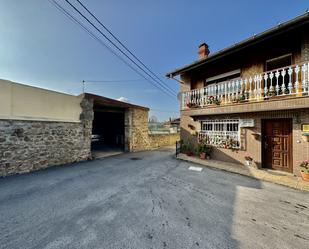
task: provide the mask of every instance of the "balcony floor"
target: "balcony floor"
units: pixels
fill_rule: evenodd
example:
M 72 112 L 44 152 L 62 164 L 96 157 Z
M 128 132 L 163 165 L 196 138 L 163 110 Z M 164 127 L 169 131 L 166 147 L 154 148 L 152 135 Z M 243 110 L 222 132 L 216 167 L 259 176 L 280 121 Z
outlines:
M 234 103 L 223 105 L 209 105 L 204 107 L 200 107 L 184 109 L 183 108 L 182 112 L 189 113 L 190 116 L 211 115 L 223 114 L 244 113 L 261 112 L 265 111 L 282 110 L 287 110 L 298 109 L 309 108 L 309 96 L 303 96 L 299 97 L 295 96 L 291 96 L 287 97 L 280 97 L 267 100 L 242 102 L 238 103 Z

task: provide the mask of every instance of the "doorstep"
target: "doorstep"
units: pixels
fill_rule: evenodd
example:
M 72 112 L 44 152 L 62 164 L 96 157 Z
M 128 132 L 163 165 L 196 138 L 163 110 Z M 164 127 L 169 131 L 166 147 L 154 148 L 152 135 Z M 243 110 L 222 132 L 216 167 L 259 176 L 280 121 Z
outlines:
M 222 170 L 243 175 L 257 179 L 274 183 L 282 185 L 296 189 L 307 191 L 309 191 L 309 182 L 303 181 L 301 177 L 297 177 L 292 174 L 280 171 L 271 170 L 265 169 L 258 169 L 249 166 L 245 166 L 241 164 L 231 163 L 214 160 L 203 160 L 197 157 L 192 156 L 188 156 L 185 154 L 180 153 L 177 157 L 177 159 L 195 163 L 205 166 Z

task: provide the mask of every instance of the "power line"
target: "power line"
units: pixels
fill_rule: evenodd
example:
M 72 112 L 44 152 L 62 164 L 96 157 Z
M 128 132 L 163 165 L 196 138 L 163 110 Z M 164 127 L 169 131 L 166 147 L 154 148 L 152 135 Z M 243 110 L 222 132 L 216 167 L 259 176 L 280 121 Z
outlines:
M 162 112 L 171 113 L 179 113 L 179 111 L 165 110 L 160 109 L 156 109 L 150 108 L 150 111 Z
M 96 40 L 103 46 L 107 49 L 113 54 L 117 57 L 129 67 L 138 74 L 142 77 L 153 86 L 168 95 L 174 99 L 174 96 L 169 94 L 169 93 L 164 91 L 156 85 L 152 83 L 150 79 L 147 78 L 133 67 L 125 60 L 118 54 L 112 49 L 108 46 L 99 38 L 91 31 L 88 29 L 80 22 L 73 16 L 67 11 L 58 3 L 54 0 L 49 0 L 54 6 L 70 19 L 76 24 L 78 25 L 85 31 L 93 38 Z
M 108 46 L 99 38 L 91 31 L 86 27 L 72 15 L 57 2 L 54 0 L 49 0 L 54 6 L 72 21 L 76 24 L 78 25 L 94 39 L 107 49 L 114 55 L 117 57 L 124 63 L 134 71 L 142 77 L 153 86 L 155 87 L 166 94 L 174 99 L 175 96 L 172 95 L 168 92 L 163 89 L 160 88 L 149 79 L 132 66 L 111 48 Z
M 136 66 L 152 79 L 155 82 L 163 88 L 172 94 L 174 94 L 176 93 L 170 90 L 164 85 L 163 85 L 159 82 L 151 75 L 146 71 L 139 65 L 121 49 L 110 39 L 95 25 L 80 11 L 68 0 L 64 0 L 80 15 L 94 28 L 106 39 L 120 52 Z
M 128 47 L 123 44 L 124 43 L 120 41 L 119 38 L 116 37 L 111 30 L 106 27 L 93 13 L 79 0 L 75 0 L 96 20 L 113 38 L 130 54 L 142 65 L 156 78 L 169 89 L 172 91 L 175 91 L 172 89 L 167 85 L 148 67 L 135 55 L 131 51 Z
M 101 82 L 102 83 L 108 83 L 117 82 L 115 83 L 119 82 L 121 83 L 134 82 L 141 82 L 146 80 L 144 79 L 130 79 L 126 80 L 124 79 L 122 80 L 84 80 L 84 82 L 93 83 Z

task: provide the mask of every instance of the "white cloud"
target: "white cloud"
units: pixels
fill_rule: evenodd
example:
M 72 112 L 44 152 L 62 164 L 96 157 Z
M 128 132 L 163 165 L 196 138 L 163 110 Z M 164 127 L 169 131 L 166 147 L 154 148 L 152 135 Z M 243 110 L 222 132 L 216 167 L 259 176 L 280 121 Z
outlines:
M 124 102 L 129 103 L 129 100 L 125 97 L 122 96 L 120 97 L 116 100 Z

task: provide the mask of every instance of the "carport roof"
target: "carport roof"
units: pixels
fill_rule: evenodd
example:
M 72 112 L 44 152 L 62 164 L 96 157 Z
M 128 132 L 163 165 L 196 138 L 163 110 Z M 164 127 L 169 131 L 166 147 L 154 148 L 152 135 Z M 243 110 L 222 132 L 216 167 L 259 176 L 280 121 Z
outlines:
M 133 108 L 145 110 L 149 111 L 149 108 L 147 107 L 136 105 L 124 102 L 109 98 L 93 94 L 89 93 L 84 93 L 84 98 L 89 99 L 91 99 L 96 103 L 111 107 L 128 108 Z

